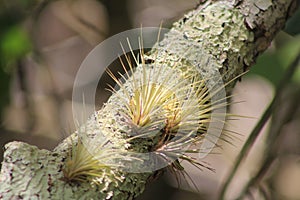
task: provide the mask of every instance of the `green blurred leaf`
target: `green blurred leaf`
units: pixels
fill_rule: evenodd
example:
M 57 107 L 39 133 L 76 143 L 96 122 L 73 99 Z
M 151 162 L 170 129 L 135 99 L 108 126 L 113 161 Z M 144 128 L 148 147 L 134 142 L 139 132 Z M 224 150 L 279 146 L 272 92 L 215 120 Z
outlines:
M 300 52 L 300 36 L 296 37 L 295 37 L 288 41 L 284 46 L 279 49 L 277 53 L 279 58 L 280 63 L 283 67 L 287 67 L 296 57 Z
M 36 0 L 19 0 L 19 4 L 20 3 L 22 7 L 26 8 L 31 7 L 35 4 L 37 4 L 38 1 Z
M 28 35 L 22 26 L 22 22 L 26 19 L 28 15 L 33 15 L 37 11 L 43 7 L 45 1 L 41 0 L 0 0 L 0 120 L 1 118 L 1 114 L 4 108 L 9 102 L 9 94 L 10 82 L 14 66 L 32 49 L 31 41 Z
M 15 64 L 15 62 L 26 55 L 31 49 L 31 42 L 26 32 L 19 26 L 14 26 L 7 30 L 0 39 L 1 43 L 0 44 L 0 49 L 2 60 L 2 65 L 6 68 L 4 69 L 5 71 L 12 70 L 8 68 Z
M 287 21 L 286 26 L 284 31 L 285 31 L 289 34 L 294 36 L 298 34 L 300 34 L 300 8 L 298 8 L 298 9 L 291 18 Z
M 21 25 L 13 25 L 1 30 L 0 39 L 0 96 L 0 120 L 3 111 L 5 107 L 9 101 L 9 92 L 11 76 L 12 72 L 18 61 L 24 57 L 31 49 L 31 42 L 26 32 Z
M 282 66 L 280 66 L 278 58 L 275 53 L 271 52 L 265 52 L 265 53 L 261 55 L 258 59 L 256 64 L 253 66 L 248 74 L 249 76 L 254 75 L 259 75 L 269 80 L 274 86 L 278 84 L 284 72 L 284 70 Z
M 286 69 L 300 52 L 300 36 L 296 37 L 284 37 L 284 40 L 280 39 L 280 46 L 277 50 L 273 51 L 268 51 L 263 54 L 258 58 L 257 62 L 251 69 L 249 75 L 250 75 L 254 74 L 259 75 L 267 79 L 275 86 L 277 86 L 283 74 Z M 300 82 L 300 70 L 297 70 L 297 71 L 294 76 L 293 81 L 295 81 Z
M 288 43 L 278 50 L 278 57 L 281 67 L 282 65 L 284 69 L 286 69 L 300 53 L 300 34 L 299 36 L 292 38 Z M 300 83 L 300 68 L 298 65 L 298 69 L 295 73 L 292 80 L 295 82 Z

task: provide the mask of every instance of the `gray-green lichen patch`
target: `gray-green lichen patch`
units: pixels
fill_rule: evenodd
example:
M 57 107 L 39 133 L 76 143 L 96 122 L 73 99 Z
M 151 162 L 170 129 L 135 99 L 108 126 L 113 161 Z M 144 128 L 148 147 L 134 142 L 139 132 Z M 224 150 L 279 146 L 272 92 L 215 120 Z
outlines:
M 185 20 L 175 24 L 174 28 L 167 34 L 165 39 L 156 46 L 156 50 L 151 53 L 148 57 L 155 60 L 154 68 L 149 65 L 147 67 L 148 72 L 147 76 L 151 77 L 153 80 L 148 80 L 168 85 L 175 85 L 174 80 L 181 82 L 184 78 L 184 71 L 189 71 L 191 74 L 198 70 L 205 77 L 211 77 L 220 72 L 226 82 L 240 74 L 244 70 L 239 66 L 248 65 L 252 62 L 252 57 L 248 55 L 249 46 L 253 41 L 253 34 L 249 32 L 244 23 L 243 15 L 229 4 L 217 3 L 200 10 L 194 11 L 185 16 Z M 87 130 L 81 131 L 93 140 L 93 144 L 87 146 L 103 146 L 94 144 L 98 141 L 107 140 L 107 147 L 117 149 L 116 153 L 124 151 L 132 151 L 140 153 L 148 152 L 151 148 L 157 144 L 161 127 L 151 139 L 149 132 L 146 138 L 141 137 L 128 142 L 128 138 L 132 137 L 132 124 L 129 124 L 128 117 L 124 115 L 134 93 L 137 88 L 132 86 L 135 84 L 140 84 L 140 79 L 145 76 L 141 66 L 135 69 L 134 76 L 140 78 L 127 77 L 127 80 L 121 88 L 113 94 L 104 107 L 93 116 L 86 125 Z M 159 71 L 160 64 L 164 66 L 163 71 Z M 152 70 L 154 75 L 158 73 L 155 81 L 155 76 L 149 74 Z M 136 163 L 135 168 L 143 164 Z M 173 69 L 172 66 L 177 66 L 178 70 Z M 156 117 L 154 114 L 152 121 Z M 170 76 L 170 74 L 174 75 L 177 77 Z
M 255 4 L 259 9 L 263 10 L 267 10 L 272 4 L 272 0 L 257 0 L 255 3 Z
M 148 174 L 120 174 L 120 172 L 112 171 L 107 171 L 103 174 L 102 183 L 104 184 L 96 185 L 86 182 L 78 183 L 69 183 L 63 180 L 63 176 L 61 168 L 63 164 L 62 160 L 64 155 L 57 156 L 58 152 L 54 153 L 46 150 L 40 150 L 33 146 L 19 142 L 13 142 L 6 145 L 5 159 L 1 170 L 0 183 L 0 199 L 60 199 L 64 200 L 75 199 L 132 199 L 143 191 Z
M 45 150 L 38 150 L 37 148 L 24 143 L 17 142 L 13 142 L 6 145 L 6 151 L 4 157 L 5 159 L 2 167 L 0 185 L 0 194 L 4 199 L 15 198 L 17 193 L 18 197 L 16 198 L 31 199 L 38 198 L 49 199 L 51 196 L 51 191 L 48 190 L 49 186 L 51 188 L 51 180 L 56 180 L 59 173 L 57 162 L 58 163 L 58 158 L 52 155 L 52 152 Z
M 250 51 L 253 47 L 254 34 L 248 30 L 244 22 L 245 19 L 243 14 L 231 5 L 223 2 L 218 2 L 208 6 L 202 10 L 193 11 L 186 15 L 182 20 L 175 24 L 171 30 L 166 36 L 167 39 L 162 41 L 158 47 L 159 51 L 177 55 L 177 59 L 181 56 L 194 66 L 199 68 L 202 74 L 212 76 L 216 73 L 214 70 L 219 69 L 226 83 L 243 72 L 243 68 L 239 66 L 244 66 L 246 67 L 253 63 L 253 56 Z
M 236 7 L 243 13 L 245 19 L 245 23 L 250 29 L 255 31 L 256 44 L 254 45 L 258 48 L 253 53 L 257 55 L 266 49 L 277 32 L 283 27 L 285 22 L 291 13 L 296 7 L 296 0 L 279 0 L 275 1 L 269 0 L 252 0 L 246 1 L 238 0 L 240 4 Z
M 234 6 L 227 1 L 220 1 L 207 4 L 201 9 L 192 11 L 179 21 L 151 53 L 149 57 L 157 63 L 172 66 L 177 63 L 179 68 L 190 73 L 198 72 L 205 76 L 211 76 L 220 72 L 226 83 L 243 71 L 243 67 L 247 67 L 253 62 L 253 58 L 267 47 L 274 34 L 282 27 L 287 16 L 292 0 L 280 0 L 276 1 L 266 0 L 234 0 L 238 3 Z M 64 160 L 71 146 L 70 140 L 66 140 L 52 152 L 44 150 L 40 150 L 35 147 L 23 143 L 15 142 L 7 144 L 0 176 L 0 199 L 118 199 L 133 199 L 142 192 L 151 173 L 132 174 L 110 169 L 104 170 L 103 176 L 97 179 L 98 185 L 89 182 L 75 183 L 69 183 L 63 180 L 63 172 Z M 124 104 L 115 93 L 105 106 L 93 116 L 87 123 L 86 134 L 93 139 L 101 129 L 104 136 L 109 140 L 109 144 L 123 150 L 134 150 L 142 152 L 157 142 L 153 139 L 129 143 L 126 137 L 128 127 L 123 123 L 124 119 L 117 109 L 124 108 Z M 77 135 L 72 134 L 72 141 L 77 140 Z M 255 28 L 255 35 L 250 31 Z M 130 91 L 130 86 L 125 89 Z

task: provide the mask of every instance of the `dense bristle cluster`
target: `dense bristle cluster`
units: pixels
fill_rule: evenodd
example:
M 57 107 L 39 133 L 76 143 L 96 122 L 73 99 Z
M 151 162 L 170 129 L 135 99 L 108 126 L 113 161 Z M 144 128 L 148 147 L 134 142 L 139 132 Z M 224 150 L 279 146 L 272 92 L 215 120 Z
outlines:
M 181 159 L 187 161 L 198 168 L 204 167 L 212 170 L 212 168 L 206 166 L 190 155 L 189 153 L 197 153 L 202 152 L 200 148 L 189 149 L 189 147 L 194 144 L 201 143 L 212 120 L 212 114 L 215 110 L 228 107 L 227 97 L 212 101 L 212 97 L 216 96 L 220 90 L 225 88 L 210 87 L 206 87 L 207 79 L 204 79 L 196 70 L 188 72 L 181 70 L 183 69 L 181 59 L 172 64 L 157 62 L 155 57 L 149 65 L 146 56 L 143 51 L 142 41 L 139 38 L 140 48 L 140 52 L 136 56 L 131 49 L 131 52 L 134 62 L 132 63 L 129 56 L 124 51 L 124 55 L 127 64 L 120 58 L 125 74 L 119 73 L 120 79 L 115 76 L 112 72 L 108 71 L 108 73 L 116 83 L 119 88 L 111 87 L 111 91 L 117 96 L 122 103 L 123 107 L 116 108 L 121 115 L 122 121 L 128 128 L 124 135 L 125 140 L 131 145 L 136 138 L 140 141 L 144 139 L 155 141 L 149 150 L 162 158 L 169 166 L 173 171 L 185 171 L 179 161 Z M 79 140 L 77 146 L 72 148 L 73 150 L 66 163 L 64 173 L 67 180 L 84 181 L 87 177 L 98 177 L 102 174 L 102 169 L 109 166 L 101 164 L 101 157 L 98 152 L 102 152 L 100 146 L 93 157 L 85 148 Z M 124 159 L 130 160 L 134 159 L 131 154 L 125 154 Z M 225 111 L 217 114 L 226 118 L 227 114 Z M 129 41 L 127 45 L 131 48 Z
M 93 157 L 79 139 L 76 145 L 75 143 L 74 143 L 65 163 L 64 169 L 63 170 L 64 176 L 67 181 L 76 181 L 83 182 L 88 181 L 90 177 L 94 177 L 96 178 L 102 175 L 103 171 L 103 170 L 106 166 L 102 164 L 98 160 Z
M 158 142 L 152 147 L 152 151 L 161 156 L 168 162 L 172 163 L 174 157 L 183 159 L 194 163 L 197 162 L 186 154 L 189 145 L 200 142 L 207 130 L 208 126 L 211 121 L 211 115 L 214 110 L 227 106 L 226 99 L 221 99 L 216 102 L 211 102 L 211 97 L 217 94 L 221 88 L 214 88 L 213 92 L 206 87 L 206 80 L 201 77 L 198 73 L 187 73 L 180 70 L 181 60 L 173 64 L 156 63 L 154 58 L 152 64 L 146 64 L 145 56 L 141 50 L 140 55 L 136 56 L 132 53 L 136 68 L 135 69 L 128 55 L 124 54 L 129 68 L 133 75 L 131 77 L 123 61 L 120 59 L 126 75 L 119 74 L 123 80 L 126 80 L 125 84 L 110 72 L 108 73 L 115 81 L 122 91 L 121 95 L 113 87 L 112 90 L 115 95 L 119 95 L 125 106 L 124 108 L 120 108 L 128 125 L 135 131 L 135 134 L 128 134 L 130 140 L 148 137 L 159 137 Z M 196 153 L 202 151 L 199 149 L 191 152 Z M 226 116 L 226 113 L 218 113 L 221 115 Z M 148 127 L 145 132 L 145 127 Z M 139 129 L 144 130 L 139 132 Z
M 124 155 L 124 151 L 120 149 L 113 148 L 108 140 L 106 139 L 99 141 L 99 137 L 97 138 L 95 137 L 90 140 L 86 137 L 90 137 L 92 136 L 87 134 L 101 133 L 101 131 L 97 130 L 98 126 L 93 126 L 89 131 L 86 125 L 78 128 L 77 132 L 78 136 L 75 139 L 71 141 L 71 146 L 70 150 L 67 155 L 63 169 L 64 179 L 69 182 L 88 182 L 96 184 L 101 183 L 97 180 L 101 180 L 104 175 L 113 172 L 111 171 L 122 167 L 122 163 L 117 162 L 120 160 L 125 160 Z M 114 178 L 118 179 L 120 177 L 116 176 L 117 171 L 114 173 L 116 174 L 112 174 Z M 95 121 L 90 122 L 95 124 Z

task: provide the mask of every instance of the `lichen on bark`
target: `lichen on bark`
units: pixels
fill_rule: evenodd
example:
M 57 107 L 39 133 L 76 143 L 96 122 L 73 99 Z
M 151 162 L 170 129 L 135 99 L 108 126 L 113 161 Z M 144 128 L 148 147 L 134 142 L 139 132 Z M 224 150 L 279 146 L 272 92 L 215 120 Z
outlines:
M 182 62 L 182 69 L 192 68 L 191 71 L 198 71 L 205 75 L 211 76 L 220 72 L 226 82 L 239 75 L 253 64 L 260 53 L 265 50 L 278 31 L 283 27 L 285 22 L 295 8 L 295 0 L 267 1 L 242 0 L 212 1 L 208 0 L 176 22 L 171 30 L 148 56 L 157 62 L 168 66 L 175 62 Z M 0 198 L 5 199 L 124 199 L 133 199 L 143 192 L 148 181 L 156 177 L 158 172 L 149 173 L 131 173 L 110 169 L 104 170 L 103 175 L 100 179 L 98 185 L 86 182 L 78 183 L 71 183 L 64 180 L 63 169 L 68 152 L 72 145 L 69 139 L 65 139 L 54 151 L 41 150 L 27 144 L 19 142 L 7 143 L 0 175 Z M 111 112 L 112 108 L 116 111 L 116 106 L 123 104 L 113 95 L 104 108 L 93 115 L 86 124 L 86 131 L 93 135 L 95 129 L 100 128 L 103 124 L 110 125 L 104 132 L 111 142 L 117 144 L 124 150 L 128 149 L 116 120 L 121 120 L 115 116 L 116 112 Z M 143 149 L 147 145 L 151 145 L 151 143 L 135 143 L 133 149 Z M 77 136 L 72 134 L 73 141 L 77 141 Z M 232 84 L 227 87 L 228 91 L 234 86 Z M 183 54 L 185 59 L 181 59 Z

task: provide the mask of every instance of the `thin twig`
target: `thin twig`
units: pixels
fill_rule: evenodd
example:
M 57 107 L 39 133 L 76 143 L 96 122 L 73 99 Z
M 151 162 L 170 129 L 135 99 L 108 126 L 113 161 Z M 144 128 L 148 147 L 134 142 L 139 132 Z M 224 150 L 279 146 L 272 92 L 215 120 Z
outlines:
M 298 64 L 300 60 L 300 53 L 292 63 L 287 70 L 287 71 L 276 90 L 275 96 L 274 97 L 272 101 L 262 116 L 259 122 L 258 122 L 248 138 L 240 153 L 237 158 L 236 162 L 232 170 L 231 170 L 225 183 L 221 190 L 219 198 L 223 200 L 225 198 L 225 194 L 228 187 L 236 173 L 239 167 L 242 162 L 247 156 L 251 148 L 258 137 L 261 131 L 261 130 L 270 117 L 272 113 L 276 103 L 278 101 L 282 94 L 286 86 L 297 68 Z
M 259 170 L 256 174 L 248 183 L 241 193 L 238 199 L 242 199 L 243 196 L 249 192 L 249 189 L 255 187 L 255 185 L 258 185 L 265 176 L 276 159 L 278 154 L 277 149 L 277 145 L 280 141 L 281 137 L 279 137 L 285 133 L 281 130 L 284 128 L 284 125 L 291 121 L 295 116 L 297 113 L 297 109 L 296 109 L 299 103 L 300 97 L 300 90 L 298 89 L 291 98 L 288 99 L 291 100 L 287 102 L 283 102 L 288 104 L 288 109 L 284 113 L 282 118 L 279 123 L 278 121 L 277 123 L 275 119 L 272 123 L 272 126 L 277 128 L 269 133 L 270 135 L 268 139 L 267 150 L 266 149 L 267 154 L 266 155 L 263 163 Z M 276 107 L 280 106 L 281 105 L 277 105 Z

